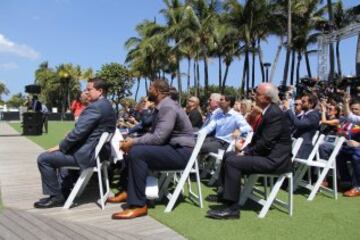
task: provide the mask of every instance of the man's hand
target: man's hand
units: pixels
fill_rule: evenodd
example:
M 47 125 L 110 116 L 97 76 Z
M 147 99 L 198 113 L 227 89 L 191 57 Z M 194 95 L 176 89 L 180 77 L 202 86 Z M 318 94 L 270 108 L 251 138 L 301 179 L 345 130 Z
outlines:
M 241 134 L 240 130 L 237 129 L 233 131 L 235 132 L 232 133 L 232 138 L 235 139 L 239 138 Z
M 128 137 L 129 138 L 124 139 L 126 140 L 121 141 L 121 143 L 120 150 L 121 150 L 126 153 L 128 153 L 133 145 L 134 144 L 134 140 L 133 139 Z
M 59 145 L 56 146 L 48 149 L 47 152 L 51 153 L 52 152 L 58 151 L 59 149 Z
M 345 93 L 343 100 L 344 100 L 344 104 L 349 104 L 349 103 L 351 99 L 350 93 Z

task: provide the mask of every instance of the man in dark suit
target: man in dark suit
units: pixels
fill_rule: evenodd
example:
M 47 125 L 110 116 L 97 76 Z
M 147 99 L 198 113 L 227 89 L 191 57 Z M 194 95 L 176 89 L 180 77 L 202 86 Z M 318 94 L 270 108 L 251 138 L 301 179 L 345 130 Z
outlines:
M 34 203 L 34 208 L 47 208 L 61 206 L 64 202 L 64 197 L 62 193 L 62 187 L 58 179 L 57 170 L 62 167 L 69 166 L 76 166 L 83 170 L 96 165 L 94 154 L 96 146 L 103 132 L 114 132 L 116 124 L 116 117 L 110 102 L 105 98 L 107 89 L 106 83 L 101 78 L 95 78 L 88 81 L 85 92 L 90 103 L 88 107 L 84 109 L 79 118 L 74 129 L 63 139 L 59 145 L 49 149 L 38 157 L 38 166 L 40 171 L 42 182 L 43 194 L 50 196 Z
M 293 135 L 294 138 L 299 138 L 299 137 L 303 138 L 303 142 L 296 157 L 307 159 L 311 152 L 313 147 L 312 143 L 312 139 L 316 131 L 318 130 L 320 121 L 320 115 L 319 111 L 315 109 L 318 101 L 316 96 L 312 94 L 304 94 L 301 99 L 303 114 L 299 119 L 292 110 L 289 109 L 288 103 L 284 103 L 284 108 L 287 110 L 286 113 L 292 125 L 294 130 Z
M 291 148 L 290 127 L 285 115 L 277 105 L 278 101 L 278 91 L 276 87 L 269 83 L 261 83 L 256 90 L 256 105 L 262 109 L 262 118 L 254 129 L 255 133 L 250 144 L 239 154 L 234 152 L 226 153 L 224 161 L 222 201 L 226 204 L 224 208 L 213 210 L 209 210 L 207 216 L 213 218 L 217 219 L 240 218 L 240 212 L 238 202 L 241 190 L 241 178 L 242 174 L 262 173 L 283 173 L 291 170 Z

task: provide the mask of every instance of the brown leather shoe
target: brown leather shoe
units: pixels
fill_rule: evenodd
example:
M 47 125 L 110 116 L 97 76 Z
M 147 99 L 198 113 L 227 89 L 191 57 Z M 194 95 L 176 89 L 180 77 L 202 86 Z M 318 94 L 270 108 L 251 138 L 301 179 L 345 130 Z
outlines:
M 349 190 L 344 193 L 343 195 L 347 197 L 355 197 L 360 196 L 360 190 L 357 188 L 353 188 Z
M 138 208 L 130 208 L 120 212 L 115 213 L 112 215 L 112 219 L 130 219 L 138 217 L 147 215 L 147 207 L 145 204 L 145 206 Z
M 116 195 L 112 197 L 108 197 L 107 202 L 110 203 L 117 203 L 126 202 L 126 201 L 128 197 L 127 192 L 120 192 L 116 194 L 114 194 Z

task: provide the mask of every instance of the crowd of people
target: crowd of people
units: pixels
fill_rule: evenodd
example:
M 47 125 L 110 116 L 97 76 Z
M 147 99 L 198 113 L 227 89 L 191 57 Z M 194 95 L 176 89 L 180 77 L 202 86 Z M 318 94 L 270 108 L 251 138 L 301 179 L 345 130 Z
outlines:
M 201 155 L 227 149 L 233 141 L 235 148 L 225 154 L 221 167 L 217 194 L 208 196 L 207 200 L 223 203 L 223 207 L 208 211 L 207 217 L 218 219 L 240 218 L 240 210 L 238 202 L 241 191 L 241 178 L 243 174 L 260 173 L 284 173 L 292 170 L 291 154 L 292 138 L 304 138 L 297 157 L 307 159 L 313 148 L 313 137 L 317 131 L 326 135 L 328 140 L 320 146 L 319 153 L 326 160 L 334 147 L 332 136 L 345 136 L 346 141 L 337 157 L 340 184 L 345 188 L 344 196 L 349 197 L 360 196 L 360 105 L 359 92 L 344 93 L 342 102 L 337 102 L 329 98 L 318 96 L 312 92 L 297 94 L 294 88 L 287 88 L 285 93 L 279 94 L 279 89 L 270 83 L 261 83 L 247 99 L 236 100 L 234 96 L 216 93 L 211 93 L 206 104 L 201 102 L 197 96 L 190 96 L 184 108 L 178 103 L 176 90 L 170 87 L 165 79 L 155 79 L 149 87 L 148 96 L 142 98 L 135 108 L 125 106 L 117 117 L 106 97 L 107 85 L 101 78 L 90 79 L 81 97 L 86 104 L 77 118 L 76 126 L 58 145 L 39 156 L 38 164 L 42 180 L 43 193 L 50 197 L 37 201 L 33 206 L 37 208 L 45 208 L 61 206 L 66 199 L 61 180 L 58 176 L 58 169 L 65 166 L 78 166 L 82 170 L 95 165 L 93 156 L 95 147 L 103 131 L 114 132 L 117 127 L 126 139 L 120 143 L 121 150 L 125 153 L 119 191 L 115 196 L 109 197 L 108 202 L 113 203 L 127 202 L 127 207 L 122 211 L 113 214 L 112 219 L 129 219 L 147 215 L 147 201 L 145 193 L 146 179 L 150 171 L 181 169 L 185 167 L 192 153 L 198 131 L 207 135 L 200 151 Z M 249 144 L 245 146 L 244 140 L 251 133 L 252 138 Z M 352 170 L 347 167 L 347 161 L 351 162 Z M 324 185 L 330 184 L 325 181 Z

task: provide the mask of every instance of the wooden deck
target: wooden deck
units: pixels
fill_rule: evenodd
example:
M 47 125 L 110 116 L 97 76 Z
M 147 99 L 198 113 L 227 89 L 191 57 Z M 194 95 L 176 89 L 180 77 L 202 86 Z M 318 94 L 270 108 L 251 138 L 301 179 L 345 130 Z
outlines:
M 117 204 L 108 204 L 103 211 L 94 201 L 97 197 L 96 192 L 92 191 L 85 191 L 84 196 L 80 200 L 79 205 L 69 210 L 63 210 L 62 208 L 42 209 L 33 209 L 33 203 L 42 197 L 40 176 L 37 167 L 36 161 L 37 157 L 44 149 L 19 134 L 5 122 L 0 122 L 0 184 L 2 201 L 5 208 L 0 215 L 0 239 L 59 239 L 63 240 L 68 239 L 151 239 L 184 239 L 182 236 L 148 216 L 130 220 L 111 220 L 111 213 L 121 210 L 121 207 Z

